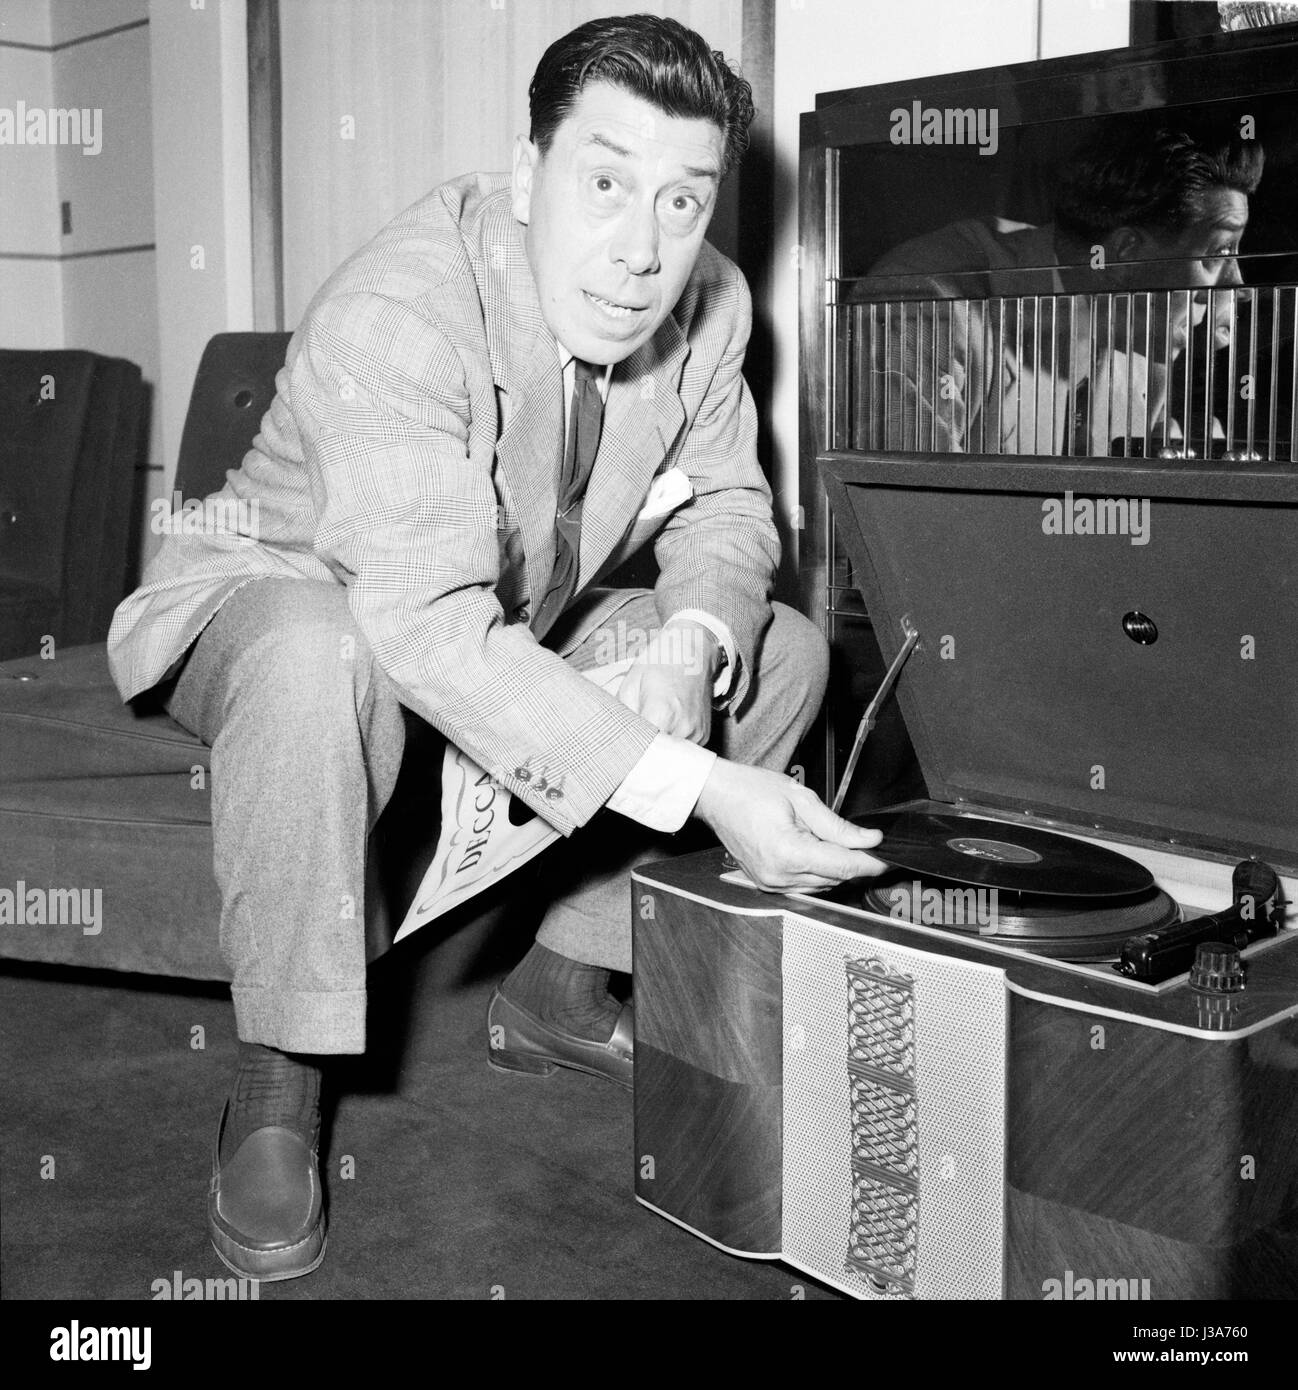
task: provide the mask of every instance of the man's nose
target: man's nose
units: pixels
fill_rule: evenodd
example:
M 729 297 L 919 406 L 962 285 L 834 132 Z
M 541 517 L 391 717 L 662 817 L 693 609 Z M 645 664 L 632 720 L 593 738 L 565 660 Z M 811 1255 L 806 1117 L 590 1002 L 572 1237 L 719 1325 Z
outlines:
M 655 272 L 659 268 L 658 255 L 659 228 L 655 209 L 637 203 L 629 207 L 620 221 L 610 249 L 613 260 L 624 265 L 630 274 L 638 275 Z
M 1220 288 L 1238 287 L 1244 284 L 1236 258 L 1232 256 L 1224 259 L 1220 266 L 1215 284 Z

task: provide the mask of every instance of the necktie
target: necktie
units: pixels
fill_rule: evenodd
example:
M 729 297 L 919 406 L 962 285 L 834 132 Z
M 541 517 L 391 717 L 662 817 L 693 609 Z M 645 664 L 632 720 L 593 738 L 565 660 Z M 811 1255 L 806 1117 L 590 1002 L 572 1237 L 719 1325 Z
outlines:
M 542 634 L 551 626 L 566 606 L 576 587 L 584 496 L 597 453 L 602 426 L 603 402 L 598 389 L 598 379 L 604 369 L 574 358 L 575 375 L 566 442 L 557 490 L 556 555 L 549 589 L 534 618 L 533 629 Z

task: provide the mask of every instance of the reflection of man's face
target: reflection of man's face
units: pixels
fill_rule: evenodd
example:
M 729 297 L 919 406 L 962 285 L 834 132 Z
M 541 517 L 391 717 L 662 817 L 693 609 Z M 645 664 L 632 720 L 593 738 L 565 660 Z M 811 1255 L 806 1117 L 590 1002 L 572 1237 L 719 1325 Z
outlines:
M 1207 312 L 1208 288 L 1226 289 L 1243 285 L 1235 258 L 1248 220 L 1248 199 L 1243 193 L 1217 185 L 1199 194 L 1199 217 L 1177 234 L 1169 235 L 1144 229 L 1136 230 L 1123 248 L 1123 261 L 1139 262 L 1125 267 L 1123 289 L 1156 289 L 1195 290 L 1193 294 L 1170 295 L 1173 351 L 1183 348 L 1193 327 L 1202 322 Z M 1233 318 L 1231 301 L 1235 296 L 1219 295 L 1214 304 L 1216 346 L 1227 345 Z M 1156 300 L 1154 331 L 1161 342 L 1166 333 L 1166 318 L 1160 300 Z
M 513 205 L 516 218 L 526 225 L 525 244 L 543 315 L 553 335 L 574 355 L 597 365 L 622 361 L 649 339 L 673 309 L 696 262 L 715 203 L 721 172 L 723 131 L 711 121 L 671 116 L 622 88 L 601 81 L 587 86 L 557 129 L 546 154 L 529 140 L 519 140 L 515 161 Z

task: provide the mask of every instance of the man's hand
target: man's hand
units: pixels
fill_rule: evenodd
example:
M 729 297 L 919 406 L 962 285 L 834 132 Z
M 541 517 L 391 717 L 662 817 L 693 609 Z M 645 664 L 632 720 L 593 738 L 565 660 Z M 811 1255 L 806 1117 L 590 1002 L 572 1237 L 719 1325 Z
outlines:
M 852 878 L 879 875 L 888 867 L 865 852 L 882 840 L 882 831 L 858 827 L 834 813 L 810 789 L 780 774 L 720 759 L 716 760 L 694 811 L 717 835 L 755 885 L 769 891 L 823 889 Z
M 662 731 L 705 746 L 711 732 L 712 692 L 721 661 L 721 649 L 713 633 L 703 625 L 688 619 L 672 619 L 656 634 L 646 651 L 631 665 L 618 690 L 618 699 Z

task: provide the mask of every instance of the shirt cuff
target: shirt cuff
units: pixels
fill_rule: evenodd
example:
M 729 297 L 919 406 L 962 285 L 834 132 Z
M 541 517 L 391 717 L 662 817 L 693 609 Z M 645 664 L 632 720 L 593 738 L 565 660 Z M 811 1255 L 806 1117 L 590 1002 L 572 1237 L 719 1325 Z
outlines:
M 654 830 L 671 833 L 680 829 L 692 813 L 716 758 L 716 754 L 687 740 L 659 732 L 607 803 L 607 807 Z
M 687 619 L 698 623 L 706 628 L 715 636 L 725 655 L 725 662 L 714 683 L 713 700 L 724 700 L 731 691 L 737 671 L 738 658 L 733 634 L 727 623 L 702 610 L 684 609 L 674 614 L 666 621 L 670 622 L 676 619 Z

